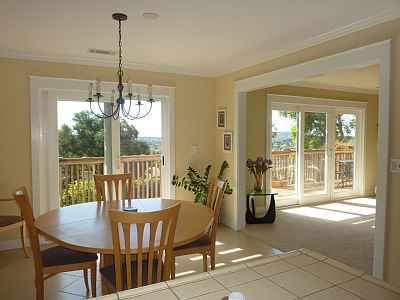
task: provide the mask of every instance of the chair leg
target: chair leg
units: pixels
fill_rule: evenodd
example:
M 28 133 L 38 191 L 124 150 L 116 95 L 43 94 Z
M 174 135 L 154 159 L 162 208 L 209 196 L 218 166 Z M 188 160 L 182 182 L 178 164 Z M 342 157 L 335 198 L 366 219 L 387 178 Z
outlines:
M 20 229 L 21 241 L 23 250 L 26 257 L 29 257 L 29 255 L 28 255 L 25 242 L 26 238 L 26 233 L 25 222 L 24 220 L 21 227 L 20 225 Z
M 171 263 L 171 279 L 175 279 L 175 256 L 176 255 L 172 254 Z
M 89 295 L 90 293 L 88 281 L 88 270 L 86 269 L 83 270 L 84 275 L 84 279 L 86 290 L 86 294 Z
M 91 269 L 91 284 L 92 294 L 92 298 L 95 298 L 96 296 L 96 279 L 97 267 L 97 263 L 95 262 Z
M 208 271 L 208 267 L 207 263 L 208 265 L 207 257 L 207 253 L 203 253 L 203 271 L 206 272 Z
M 211 270 L 215 270 L 215 260 L 216 262 L 215 255 L 215 250 L 210 252 L 211 264 Z
M 42 276 L 41 278 L 37 276 L 35 277 L 36 293 L 36 300 L 44 300 L 44 280 Z

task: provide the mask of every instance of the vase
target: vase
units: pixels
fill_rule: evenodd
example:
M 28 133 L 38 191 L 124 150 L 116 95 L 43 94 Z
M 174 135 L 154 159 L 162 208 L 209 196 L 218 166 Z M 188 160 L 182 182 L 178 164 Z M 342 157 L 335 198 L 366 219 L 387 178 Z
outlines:
M 254 188 L 255 191 L 262 191 L 263 187 L 263 175 L 261 174 L 254 174 L 255 179 Z

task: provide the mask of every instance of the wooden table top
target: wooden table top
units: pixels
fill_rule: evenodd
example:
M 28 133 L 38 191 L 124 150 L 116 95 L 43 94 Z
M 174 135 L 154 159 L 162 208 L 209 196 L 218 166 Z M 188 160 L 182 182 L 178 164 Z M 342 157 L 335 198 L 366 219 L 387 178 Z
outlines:
M 137 199 L 131 200 L 129 205 L 128 200 L 120 201 L 93 202 L 69 206 L 57 209 L 46 213 L 38 217 L 35 222 L 36 227 L 40 233 L 58 244 L 69 248 L 75 250 L 94 253 L 113 254 L 112 238 L 108 212 L 109 208 L 120 210 L 125 206 L 131 206 L 137 208 L 139 212 L 145 212 L 159 210 L 173 205 L 177 203 L 181 203 L 175 236 L 174 246 L 180 246 L 195 240 L 203 235 L 211 224 L 213 217 L 213 211 L 208 207 L 202 204 L 179 200 L 154 198 L 150 199 Z

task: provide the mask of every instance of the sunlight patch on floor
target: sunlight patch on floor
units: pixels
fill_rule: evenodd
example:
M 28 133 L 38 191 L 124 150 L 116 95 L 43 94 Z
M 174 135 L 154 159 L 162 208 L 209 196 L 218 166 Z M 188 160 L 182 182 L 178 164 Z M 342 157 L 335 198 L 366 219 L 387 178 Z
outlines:
M 215 264 L 216 269 L 217 268 L 220 267 L 227 265 L 224 263 L 217 263 L 219 264 Z M 211 266 L 210 265 L 210 267 L 211 267 Z
M 195 261 L 203 259 L 203 256 L 198 256 L 190 258 L 191 261 Z
M 237 259 L 233 260 L 230 261 L 234 263 L 235 263 L 244 261 L 259 257 L 261 257 L 264 255 L 260 254 L 257 254 L 253 255 Z
M 194 270 L 189 270 L 191 271 L 187 271 L 175 274 L 175 277 L 178 277 L 187 275 L 192 274 L 197 272 Z
M 370 215 L 375 214 L 375 208 L 365 207 L 361 206 L 353 205 L 338 203 L 331 203 L 329 204 L 319 205 L 315 207 L 319 208 L 333 210 L 348 213 L 363 215 Z
M 346 202 L 356 204 L 372 206 L 376 206 L 376 199 L 370 198 L 355 198 L 357 199 L 352 199 L 344 200 L 344 202 Z
M 352 223 L 352 225 L 356 225 L 364 223 L 369 222 L 375 221 L 374 217 L 373 219 L 365 220 L 357 222 Z
M 222 255 L 227 254 L 228 254 L 241 251 L 244 249 L 241 248 L 234 248 L 227 250 L 218 252 L 218 254 Z
M 359 217 L 358 215 L 350 214 L 349 213 L 337 212 L 323 209 L 310 207 L 299 207 L 297 208 L 292 208 L 281 210 L 284 212 L 310 217 L 327 220 L 334 221 L 340 221 Z

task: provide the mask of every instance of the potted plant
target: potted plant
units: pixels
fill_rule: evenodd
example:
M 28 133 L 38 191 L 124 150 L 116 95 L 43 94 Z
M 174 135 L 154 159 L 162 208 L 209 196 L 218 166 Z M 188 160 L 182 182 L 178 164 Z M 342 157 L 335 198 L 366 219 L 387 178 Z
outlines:
M 262 190 L 263 182 L 263 176 L 266 171 L 271 168 L 272 168 L 273 161 L 270 159 L 264 159 L 261 157 L 259 157 L 255 160 L 248 159 L 246 162 L 246 165 L 248 169 L 250 174 L 253 174 L 255 178 L 254 189 L 256 191 L 260 191 Z
M 182 178 L 174 174 L 172 180 L 172 185 L 179 187 L 182 187 L 186 190 L 192 191 L 194 193 L 195 197 L 194 201 L 206 204 L 209 186 L 209 176 L 212 165 L 208 165 L 204 172 L 201 176 L 195 169 L 190 166 L 188 167 L 186 176 Z M 221 180 L 226 169 L 229 168 L 229 164 L 224 160 L 220 168 L 217 178 Z M 228 195 L 232 194 L 233 190 L 229 185 L 227 181 L 227 186 L 224 193 Z

